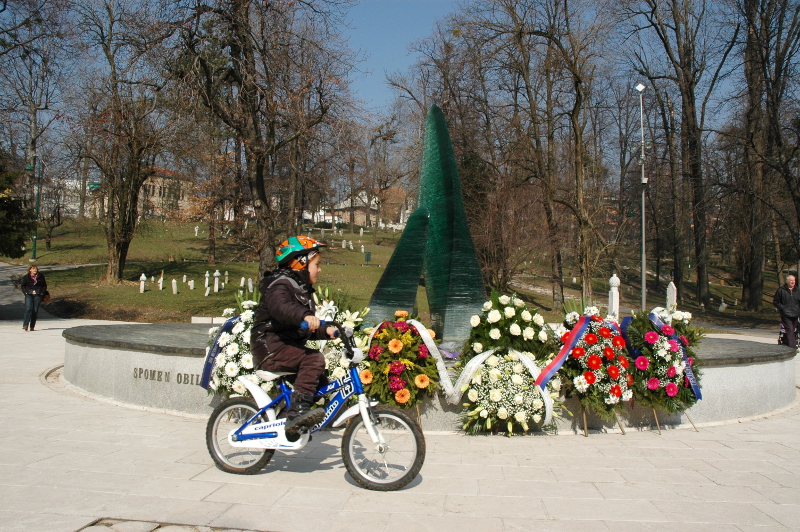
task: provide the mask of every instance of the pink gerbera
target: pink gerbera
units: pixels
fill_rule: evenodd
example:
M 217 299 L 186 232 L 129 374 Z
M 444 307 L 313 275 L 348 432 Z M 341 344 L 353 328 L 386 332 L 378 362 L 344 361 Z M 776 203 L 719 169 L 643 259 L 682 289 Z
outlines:
M 675 332 L 674 328 L 669 325 L 667 325 L 665 324 L 661 329 L 663 333 L 667 335 L 671 335 Z
M 670 351 L 675 352 L 679 351 L 681 349 L 680 348 L 677 341 L 673 339 L 669 339 L 668 342 Z
M 665 388 L 666 394 L 670 397 L 674 397 L 678 392 L 678 388 L 676 384 L 674 383 L 668 383 Z
M 670 366 L 667 371 L 667 376 L 671 378 L 675 376 L 677 371 L 676 370 L 675 366 Z
M 658 333 L 657 333 L 653 331 L 648 331 L 644 336 L 644 340 L 650 344 L 655 344 L 657 341 L 659 337 Z
M 647 385 L 648 389 L 652 390 L 656 390 L 660 387 L 660 383 L 659 379 L 655 378 L 652 378 L 647 381 Z
M 685 336 L 681 335 L 682 336 L 679 336 L 680 341 L 686 346 L 688 347 L 689 346 L 689 342 L 687 338 Z
M 642 371 L 646 370 L 649 366 L 649 360 L 647 357 L 643 356 L 639 356 L 635 361 L 636 368 Z

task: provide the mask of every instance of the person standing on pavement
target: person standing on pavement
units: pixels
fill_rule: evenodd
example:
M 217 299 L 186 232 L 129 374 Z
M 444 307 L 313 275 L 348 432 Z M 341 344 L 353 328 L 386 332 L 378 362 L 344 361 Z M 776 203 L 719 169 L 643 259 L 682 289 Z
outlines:
M 27 274 L 21 279 L 21 288 L 25 298 L 25 314 L 23 324 L 23 330 L 30 331 L 34 331 L 37 319 L 39 307 L 43 298 L 47 291 L 47 285 L 44 274 L 38 271 L 36 264 L 29 267 Z
M 781 320 L 785 330 L 786 338 L 790 347 L 797 348 L 797 339 L 795 333 L 795 328 L 800 316 L 800 290 L 796 285 L 796 277 L 790 274 L 786 280 L 786 284 L 782 286 L 777 290 L 773 300 L 773 303 L 780 313 Z

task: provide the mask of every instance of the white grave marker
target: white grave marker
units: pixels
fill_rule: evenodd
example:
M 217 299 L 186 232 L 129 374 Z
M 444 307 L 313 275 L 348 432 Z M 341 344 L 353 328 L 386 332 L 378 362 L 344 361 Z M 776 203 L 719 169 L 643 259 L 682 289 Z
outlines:
M 145 291 L 145 286 L 147 278 L 145 274 L 143 272 L 140 278 L 140 293 L 144 293 Z
M 210 287 L 206 287 L 205 293 L 205 297 L 207 297 L 209 294 L 211 289 Z
M 219 292 L 219 286 L 221 273 L 217 269 L 213 275 L 214 277 L 214 293 Z
M 195 281 L 194 280 L 190 280 L 188 283 L 189 287 L 190 290 L 194 290 Z
M 210 274 L 208 270 L 205 274 L 205 287 L 208 288 L 209 284 L 209 280 Z
M 248 290 L 251 294 L 254 290 L 253 289 L 253 282 L 252 278 L 248 278 Z
M 619 287 L 621 282 L 615 272 L 609 280 L 610 291 L 609 292 L 608 313 L 616 318 L 617 322 L 619 319 L 619 304 L 620 300 L 619 295 Z
M 677 308 L 677 289 L 675 284 L 671 281 L 668 286 L 667 289 L 666 310 L 670 311 L 675 311 Z
M 160 277 L 158 280 L 158 286 L 159 290 L 163 290 L 163 277 Z
M 176 295 L 178 292 L 177 280 L 173 278 L 172 283 L 172 291 L 173 295 Z

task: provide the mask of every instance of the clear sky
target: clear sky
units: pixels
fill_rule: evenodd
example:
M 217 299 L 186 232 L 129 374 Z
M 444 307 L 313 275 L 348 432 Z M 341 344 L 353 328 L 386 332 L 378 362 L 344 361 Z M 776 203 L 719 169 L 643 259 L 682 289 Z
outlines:
M 360 65 L 360 69 L 366 73 L 356 73 L 352 82 L 353 89 L 357 96 L 366 101 L 369 107 L 378 107 L 386 105 L 391 101 L 391 92 L 385 81 L 385 74 L 397 71 L 405 72 L 408 67 L 415 62 L 416 56 L 408 53 L 408 46 L 415 41 L 430 35 L 434 28 L 435 22 L 456 9 L 457 0 L 363 0 L 350 10 L 348 18 L 352 29 L 346 30 L 350 37 L 351 48 L 359 49 L 368 56 L 365 62 Z

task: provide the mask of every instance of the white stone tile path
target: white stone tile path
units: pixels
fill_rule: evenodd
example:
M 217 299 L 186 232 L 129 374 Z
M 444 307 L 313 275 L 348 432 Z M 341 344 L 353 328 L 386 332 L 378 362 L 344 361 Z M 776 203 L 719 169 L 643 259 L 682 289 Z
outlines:
M 0 531 L 70 532 L 83 529 L 105 532 L 148 532 L 161 523 L 158 532 L 200 530 L 317 531 L 445 531 L 556 530 L 605 531 L 694 529 L 699 531 L 800 530 L 800 405 L 757 420 L 690 429 L 614 434 L 539 436 L 513 438 L 426 433 L 427 459 L 420 476 L 404 491 L 389 493 L 370 492 L 357 487 L 347 476 L 339 454 L 340 432 L 321 434 L 300 453 L 278 454 L 262 473 L 251 476 L 229 475 L 215 468 L 204 446 L 205 421 L 124 407 L 87 398 L 43 378 L 43 373 L 63 362 L 63 329 L 96 321 L 42 319 L 34 333 L 25 333 L 17 321 L 0 322 Z

